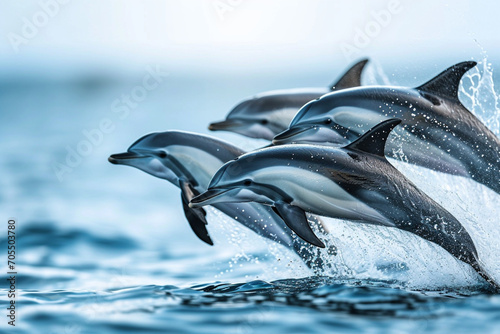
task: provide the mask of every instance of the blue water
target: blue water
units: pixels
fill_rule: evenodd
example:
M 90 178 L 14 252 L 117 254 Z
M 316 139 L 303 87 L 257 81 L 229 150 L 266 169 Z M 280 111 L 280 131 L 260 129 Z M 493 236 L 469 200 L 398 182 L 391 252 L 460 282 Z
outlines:
M 289 251 L 266 241 L 215 211 L 209 211 L 209 231 L 216 244 L 212 248 L 196 239 L 183 216 L 178 189 L 168 183 L 127 167 L 111 165 L 106 160 L 110 154 L 124 151 L 136 139 L 149 132 L 176 129 L 207 133 L 206 124 L 221 118 L 239 99 L 263 90 L 329 84 L 333 70 L 290 73 L 247 73 L 243 79 L 236 73 L 187 73 L 167 67 L 170 76 L 122 119 L 110 105 L 141 82 L 146 70 L 140 68 L 132 73 L 94 71 L 87 75 L 77 71 L 65 77 L 52 77 L 50 68 L 35 75 L 6 76 L 0 79 L 0 129 L 2 134 L 0 168 L 0 206 L 6 231 L 8 217 L 16 217 L 18 241 L 16 333 L 238 333 L 411 332 L 500 332 L 500 296 L 492 294 L 474 272 L 438 247 L 412 235 L 388 228 L 365 226 L 335 220 L 327 221 L 331 233 L 326 237 L 339 249 L 336 255 L 321 253 L 328 265 L 317 276 Z M 396 166 L 425 191 L 454 214 L 471 233 L 486 267 L 494 277 L 499 277 L 500 196 L 473 182 L 392 161 Z M 482 66 L 481 71 L 464 80 L 462 99 L 498 135 L 500 128 L 494 83 L 499 80 Z M 104 118 L 110 119 L 114 126 L 71 171 L 58 178 L 53 165 L 65 161 L 69 148 L 74 150 L 85 137 L 82 131 L 96 129 Z M 417 85 L 443 69 L 431 65 L 426 73 L 417 62 L 405 68 L 407 76 L 394 77 L 387 67 L 373 66 L 365 82 Z M 229 134 L 216 134 L 245 148 L 256 147 L 264 143 Z M 10 332 L 2 306 L 0 329 Z M 1 284 L 2 305 L 7 301 L 6 285 Z M 6 249 L 6 232 L 0 235 L 0 249 Z

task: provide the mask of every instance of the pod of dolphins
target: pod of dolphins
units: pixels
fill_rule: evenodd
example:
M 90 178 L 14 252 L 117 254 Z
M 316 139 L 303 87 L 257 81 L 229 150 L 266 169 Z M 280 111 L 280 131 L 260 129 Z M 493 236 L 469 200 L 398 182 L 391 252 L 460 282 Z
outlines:
M 194 233 L 205 243 L 213 244 L 207 230 L 206 212 L 202 207 L 210 205 L 259 235 L 285 246 L 297 253 L 310 268 L 319 265 L 314 259 L 315 247 L 325 247 L 325 243 L 314 232 L 325 232 L 320 216 L 391 227 L 409 232 L 440 246 L 457 259 L 469 265 L 496 290 L 500 289 L 500 284 L 484 269 L 471 236 L 454 216 L 423 192 L 388 162 L 386 156 L 401 159 L 400 149 L 404 152 L 404 161 L 430 169 L 472 179 L 500 194 L 500 140 L 478 119 L 460 103 L 457 93 L 462 76 L 477 64 L 473 61 L 463 62 L 450 67 L 426 83 L 416 88 L 377 86 L 361 86 L 361 76 L 368 60 L 364 59 L 354 65 L 330 87 L 296 89 L 266 92 L 242 101 L 221 121 L 210 124 L 209 129 L 215 131 L 230 131 L 252 138 L 271 140 L 270 145 L 247 153 L 228 143 L 209 136 L 179 131 L 169 131 L 146 135 L 138 140 L 124 153 L 109 156 L 110 163 L 132 166 L 180 187 L 183 210 Z M 398 142 L 387 139 L 393 130 L 399 134 Z

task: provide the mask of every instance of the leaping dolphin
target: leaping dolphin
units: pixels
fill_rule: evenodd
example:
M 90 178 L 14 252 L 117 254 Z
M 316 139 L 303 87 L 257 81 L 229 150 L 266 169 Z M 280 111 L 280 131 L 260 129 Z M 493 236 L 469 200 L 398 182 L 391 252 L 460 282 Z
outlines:
M 285 145 L 265 148 L 243 155 L 236 160 L 228 162 L 214 175 L 206 192 L 192 199 L 190 204 L 191 208 L 209 204 L 240 202 L 256 202 L 272 206 L 290 228 L 307 241 L 322 248 L 323 243 L 312 231 L 306 219 L 305 212 L 364 223 L 375 224 L 398 228 L 415 234 L 442 247 L 459 260 L 471 265 L 480 275 L 493 285 L 499 287 L 480 265 L 476 248 L 469 234 L 454 216 L 420 190 L 385 159 L 384 152 L 385 143 L 390 132 L 401 120 L 391 119 L 377 125 L 358 139 L 345 147 L 333 147 L 314 145 Z
M 222 130 L 235 132 L 251 138 L 260 138 L 270 140 L 277 134 L 288 128 L 290 122 L 301 107 L 306 103 L 330 92 L 347 88 L 361 86 L 361 73 L 369 59 L 363 59 L 354 65 L 337 81 L 329 87 L 295 89 L 272 91 L 262 93 L 241 102 L 231 110 L 224 121 L 217 122 L 209 124 L 209 129 L 213 131 Z
M 500 140 L 484 124 L 462 105 L 458 97 L 458 90 L 461 78 L 470 69 L 477 64 L 473 60 L 454 65 L 426 83 L 416 88 L 376 86 L 354 88 L 328 94 L 308 103 L 300 110 L 292 121 L 288 130 L 276 136 L 272 142 L 276 145 L 290 143 L 320 143 L 345 144 L 358 138 L 366 131 L 381 121 L 391 118 L 398 118 L 402 120 L 402 140 L 397 142 L 389 141 L 385 154 L 396 158 L 401 157 L 398 148 L 402 148 L 408 162 L 450 174 L 468 177 L 500 193 Z
M 185 215 L 193 231 L 200 239 L 208 244 L 214 245 L 207 231 L 206 211 L 202 208 L 190 208 L 188 204 L 193 197 L 205 191 L 213 174 L 226 162 L 236 158 L 246 152 L 230 144 L 212 137 L 181 131 L 168 131 L 166 132 L 149 134 L 141 138 L 131 145 L 125 153 L 111 155 L 108 160 L 112 163 L 132 166 L 154 176 L 168 181 L 181 189 L 181 198 Z M 298 238 L 292 238 L 292 233 L 271 208 L 257 203 L 219 203 L 212 206 L 220 211 L 260 235 L 294 250 L 309 265 L 313 264 L 312 254 L 309 245 Z M 322 223 L 310 217 L 316 224 Z

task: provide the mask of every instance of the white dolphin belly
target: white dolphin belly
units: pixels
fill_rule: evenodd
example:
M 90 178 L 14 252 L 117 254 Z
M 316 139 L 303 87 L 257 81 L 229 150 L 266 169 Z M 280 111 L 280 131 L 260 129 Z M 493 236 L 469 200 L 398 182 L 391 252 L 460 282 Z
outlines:
M 395 226 L 393 223 L 383 216 L 380 213 L 354 197 L 337 184 L 326 177 L 321 175 L 316 172 L 294 167 L 285 167 L 281 166 L 261 169 L 256 173 L 251 175 L 256 183 L 273 184 L 278 187 L 293 199 L 291 204 L 299 207 L 311 213 L 338 218 L 367 221 L 388 226 Z

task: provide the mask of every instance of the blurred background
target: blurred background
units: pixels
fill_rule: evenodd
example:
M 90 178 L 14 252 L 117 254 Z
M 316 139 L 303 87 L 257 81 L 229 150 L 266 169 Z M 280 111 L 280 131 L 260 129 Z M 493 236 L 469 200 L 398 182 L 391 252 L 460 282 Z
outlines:
M 363 82 L 418 86 L 454 63 L 471 59 L 485 62 L 494 71 L 500 69 L 499 22 L 500 3 L 492 1 L 442 0 L 420 2 L 405 0 L 358 1 L 282 0 L 102 0 L 98 1 L 60 0 L 14 1 L 0 0 L 0 150 L 0 209 L 4 218 L 15 217 L 22 234 L 20 260 L 25 289 L 100 289 L 131 284 L 186 284 L 222 279 L 286 276 L 306 276 L 300 271 L 273 267 L 268 270 L 251 266 L 233 271 L 232 265 L 250 258 L 233 247 L 263 247 L 258 238 L 251 239 L 240 230 L 240 240 L 231 235 L 238 225 L 211 227 L 218 247 L 208 247 L 197 240 L 183 217 L 178 188 L 136 170 L 109 164 L 106 158 L 111 154 L 125 151 L 135 140 L 147 133 L 175 129 L 205 133 L 210 122 L 223 119 L 227 112 L 243 98 L 271 89 L 326 86 L 335 81 L 357 58 L 368 57 L 372 60 Z M 248 149 L 264 143 L 225 133 L 215 133 L 219 137 Z M 232 238 L 232 247 L 226 248 L 227 236 Z

